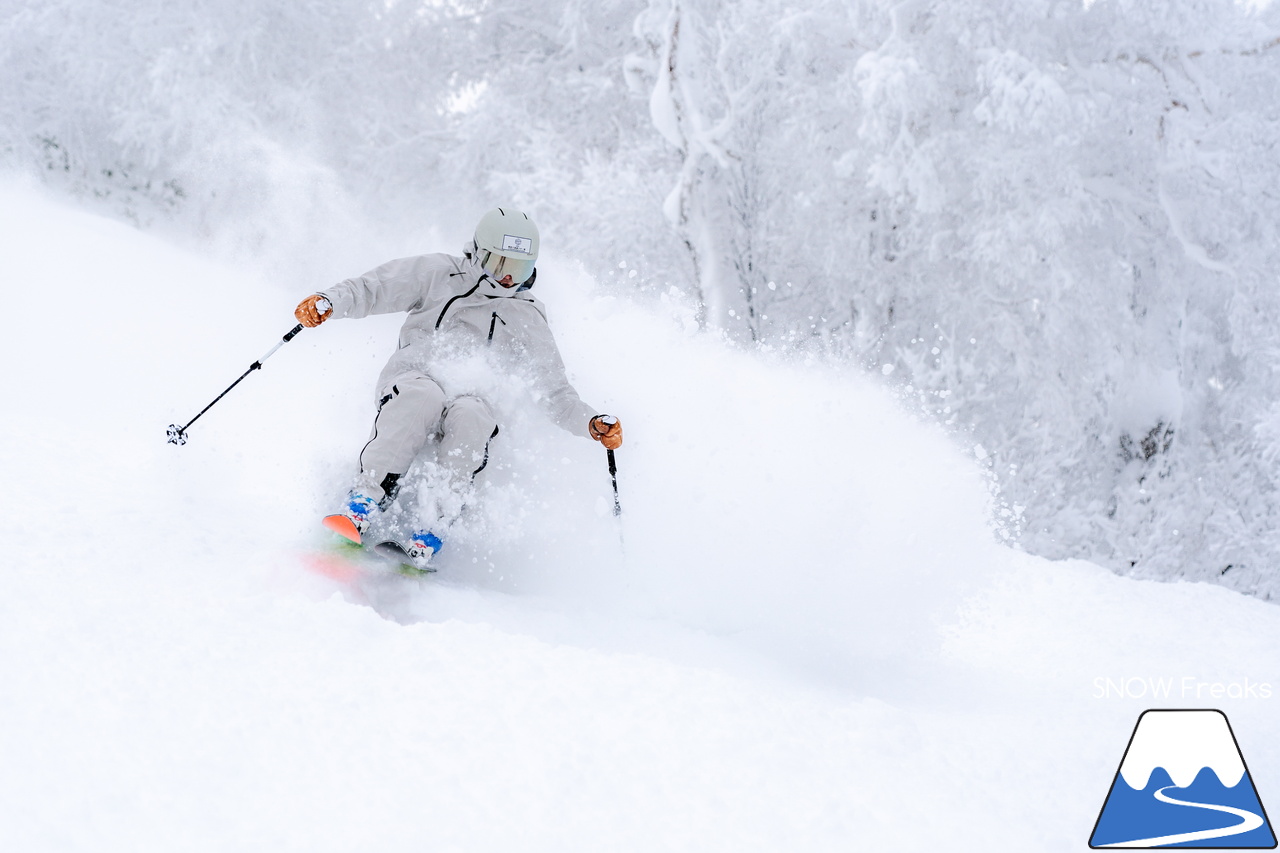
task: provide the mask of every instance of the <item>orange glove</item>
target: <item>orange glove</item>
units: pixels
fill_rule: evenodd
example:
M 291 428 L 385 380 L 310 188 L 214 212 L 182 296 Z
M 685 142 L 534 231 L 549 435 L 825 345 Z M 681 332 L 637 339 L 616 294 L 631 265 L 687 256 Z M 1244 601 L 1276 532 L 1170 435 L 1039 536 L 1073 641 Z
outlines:
M 601 442 L 608 450 L 615 450 L 623 444 L 623 434 L 621 425 L 618 419 L 609 415 L 596 415 L 589 423 L 589 431 L 592 438 Z
M 315 294 L 304 299 L 295 310 L 295 317 L 305 326 L 309 328 L 317 327 L 332 315 L 332 306 L 326 298 L 319 294 Z

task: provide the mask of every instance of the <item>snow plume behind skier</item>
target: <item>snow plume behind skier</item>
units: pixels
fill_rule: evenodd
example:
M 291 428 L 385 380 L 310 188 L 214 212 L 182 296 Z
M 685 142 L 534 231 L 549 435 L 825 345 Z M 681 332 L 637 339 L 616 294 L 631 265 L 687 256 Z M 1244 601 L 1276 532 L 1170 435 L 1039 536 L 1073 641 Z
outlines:
M 511 208 L 496 208 L 483 215 L 462 255 L 430 254 L 389 261 L 361 276 L 344 280 L 303 300 L 294 312 L 300 322 L 312 328 L 332 318 L 360 318 L 375 314 L 407 312 L 397 349 L 379 375 L 375 391 L 376 412 L 369 439 L 358 455 L 358 475 L 340 511 L 324 519 L 327 527 L 357 544 L 396 502 L 406 484 L 415 504 L 396 538 L 416 566 L 425 569 L 467 504 L 473 500 L 476 478 L 483 474 L 501 430 L 501 413 L 520 396 L 532 396 L 560 427 L 616 450 L 622 443 L 621 423 L 583 402 L 569 381 L 542 304 L 529 292 L 535 282 L 540 239 L 537 227 L 527 215 Z M 405 478 L 417 460 L 427 473 L 411 485 Z

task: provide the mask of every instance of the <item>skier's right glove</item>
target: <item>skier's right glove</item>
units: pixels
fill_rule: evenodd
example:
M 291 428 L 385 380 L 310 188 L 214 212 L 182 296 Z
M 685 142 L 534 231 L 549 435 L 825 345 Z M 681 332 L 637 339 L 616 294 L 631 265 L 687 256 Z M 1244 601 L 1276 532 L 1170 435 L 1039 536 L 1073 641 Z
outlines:
M 313 328 L 321 324 L 332 315 L 332 306 L 325 297 L 319 294 L 315 294 L 303 300 L 295 310 L 295 316 L 301 324 L 309 328 Z

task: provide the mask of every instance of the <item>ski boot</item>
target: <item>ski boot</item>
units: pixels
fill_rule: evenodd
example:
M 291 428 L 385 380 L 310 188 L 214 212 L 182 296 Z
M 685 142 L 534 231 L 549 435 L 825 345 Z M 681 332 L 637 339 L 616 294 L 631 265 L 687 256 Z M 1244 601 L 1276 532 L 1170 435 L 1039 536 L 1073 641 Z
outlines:
M 441 539 L 433 533 L 425 530 L 418 530 L 410 538 L 405 550 L 416 568 L 422 571 L 435 571 L 428 568 L 428 564 L 432 557 L 441 550 L 443 543 Z
M 406 568 L 418 573 L 432 573 L 437 570 L 430 565 L 431 558 L 442 549 L 442 539 L 427 530 L 417 530 L 403 543 L 392 540 L 385 541 L 376 546 L 375 550 L 386 558 L 398 561 Z
M 355 544 L 361 544 L 363 534 L 368 530 L 371 522 L 370 517 L 379 508 L 378 503 L 366 495 L 353 491 L 348 497 L 346 507 L 339 513 L 326 516 L 323 520 L 324 526 Z

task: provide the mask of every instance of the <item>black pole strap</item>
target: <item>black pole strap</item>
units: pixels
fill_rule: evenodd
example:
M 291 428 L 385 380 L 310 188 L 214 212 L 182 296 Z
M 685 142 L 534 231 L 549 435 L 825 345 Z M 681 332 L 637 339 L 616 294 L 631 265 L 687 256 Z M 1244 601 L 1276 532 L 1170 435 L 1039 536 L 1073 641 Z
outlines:
M 252 372 L 262 368 L 262 364 L 282 346 L 293 339 L 305 326 L 299 324 L 282 337 L 281 341 L 259 359 L 251 364 L 247 370 L 185 425 L 180 427 L 175 424 L 171 424 L 168 429 L 168 443 L 183 446 L 186 442 L 186 430 Z

